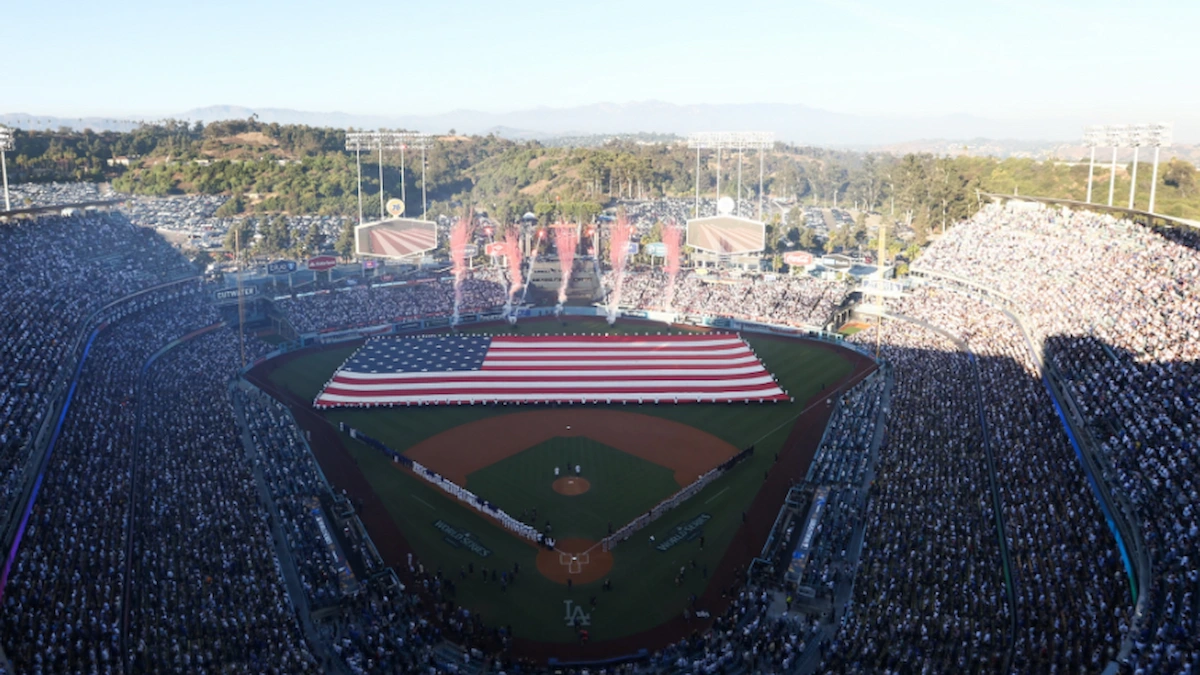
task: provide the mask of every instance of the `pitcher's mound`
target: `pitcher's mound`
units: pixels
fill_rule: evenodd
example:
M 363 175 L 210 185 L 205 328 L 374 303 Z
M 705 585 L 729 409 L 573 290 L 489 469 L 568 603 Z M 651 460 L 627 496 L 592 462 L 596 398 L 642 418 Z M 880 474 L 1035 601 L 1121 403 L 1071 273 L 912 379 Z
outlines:
M 610 573 L 613 563 L 612 553 L 602 551 L 598 543 L 585 539 L 566 539 L 556 542 L 556 550 L 539 550 L 536 561 L 538 571 L 544 576 L 552 581 L 565 585 L 568 578 L 576 586 L 601 580 Z
M 557 493 L 568 496 L 573 496 L 582 494 L 586 492 L 590 489 L 590 482 L 584 478 L 576 477 L 561 477 L 553 482 L 552 487 Z

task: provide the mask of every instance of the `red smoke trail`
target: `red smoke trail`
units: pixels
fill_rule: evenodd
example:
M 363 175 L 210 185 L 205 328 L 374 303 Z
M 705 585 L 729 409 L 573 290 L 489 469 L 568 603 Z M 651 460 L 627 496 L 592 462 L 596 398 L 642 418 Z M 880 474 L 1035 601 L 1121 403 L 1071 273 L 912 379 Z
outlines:
M 629 243 L 634 229 L 624 214 L 620 214 L 617 219 L 610 228 L 610 261 L 614 275 L 614 287 L 610 298 L 607 321 L 610 325 L 614 324 L 621 297 L 625 267 L 628 256 Z
M 566 293 L 573 269 L 573 264 L 578 243 L 577 226 L 567 223 L 561 223 L 555 226 L 555 243 L 558 254 L 562 279 L 558 295 L 558 303 L 560 307 L 567 299 Z
M 521 252 L 519 242 L 519 231 L 515 228 L 508 228 L 504 234 L 505 251 L 510 277 L 509 302 L 510 308 L 512 300 L 523 285 L 521 269 Z
M 452 322 L 453 326 L 459 324 L 459 314 L 462 296 L 462 282 L 466 270 L 465 249 L 470 240 L 473 233 L 473 220 L 472 215 L 469 211 L 465 216 L 461 218 L 451 227 L 450 236 L 450 247 L 451 259 L 453 267 L 455 296 Z
M 662 236 L 666 249 L 666 271 L 669 277 L 669 283 L 667 289 L 665 301 L 665 310 L 670 312 L 675 294 L 677 274 L 680 270 L 681 256 L 681 229 L 672 222 L 668 222 L 664 226 Z

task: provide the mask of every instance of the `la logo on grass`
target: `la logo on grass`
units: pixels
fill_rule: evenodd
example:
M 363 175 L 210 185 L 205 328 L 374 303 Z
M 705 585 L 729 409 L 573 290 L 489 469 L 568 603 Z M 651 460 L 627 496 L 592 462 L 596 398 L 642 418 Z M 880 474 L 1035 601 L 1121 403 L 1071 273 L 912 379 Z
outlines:
M 565 619 L 566 625 L 576 627 L 585 627 L 590 626 L 590 614 L 585 612 L 582 606 L 576 606 L 572 600 L 564 600 L 565 610 Z

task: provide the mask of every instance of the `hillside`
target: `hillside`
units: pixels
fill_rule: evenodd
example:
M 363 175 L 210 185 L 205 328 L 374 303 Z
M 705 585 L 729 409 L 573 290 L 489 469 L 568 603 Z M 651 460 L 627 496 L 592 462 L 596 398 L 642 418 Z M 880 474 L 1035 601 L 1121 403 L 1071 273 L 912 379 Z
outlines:
M 190 125 L 178 122 L 141 126 L 128 132 L 15 131 L 16 149 L 9 157 L 10 181 L 110 181 L 118 191 L 150 195 L 194 193 L 231 195 L 226 214 L 240 211 L 337 214 L 358 213 L 355 159 L 345 148 L 345 133 L 342 129 L 258 122 L 253 119 Z M 435 138 L 427 153 L 425 179 L 431 214 L 448 213 L 468 205 L 506 219 L 528 211 L 582 217 L 615 200 L 693 196 L 696 155 L 680 139 L 654 143 L 646 137 L 618 138 L 590 147 L 512 141 L 495 136 L 454 134 Z M 853 206 L 912 219 L 918 233 L 945 218 L 951 221 L 968 213 L 976 190 L 1077 199 L 1086 197 L 1087 162 L 919 154 L 863 153 L 777 143 L 763 158 L 765 195 L 790 202 Z M 1157 211 L 1173 216 L 1200 218 L 1195 165 L 1175 159 L 1160 165 Z M 387 194 L 414 202 L 423 187 L 419 154 L 407 152 L 402 180 L 399 152 L 384 153 L 383 179 Z M 364 215 L 378 217 L 379 169 L 376 153 L 363 153 Z M 727 152 L 720 161 L 720 192 L 731 197 L 737 191 L 737 156 Z M 743 159 L 743 198 L 753 199 L 757 193 L 759 155 L 749 151 Z M 712 196 L 716 191 L 718 165 L 713 152 L 703 154 L 700 192 Z M 1144 160 L 1138 170 L 1138 207 L 1146 208 L 1152 169 Z M 1127 202 L 1131 165 L 1117 167 L 1116 203 Z M 1095 175 L 1097 200 L 1107 197 L 1108 164 L 1098 163 Z

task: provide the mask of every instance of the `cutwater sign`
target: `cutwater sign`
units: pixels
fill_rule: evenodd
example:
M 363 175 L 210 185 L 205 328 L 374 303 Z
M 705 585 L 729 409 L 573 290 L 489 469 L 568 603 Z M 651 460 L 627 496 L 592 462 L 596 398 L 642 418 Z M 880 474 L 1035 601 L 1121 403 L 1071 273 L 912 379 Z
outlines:
M 711 515 L 707 513 L 701 513 L 690 520 L 676 526 L 666 538 L 655 546 L 658 551 L 665 552 L 679 544 L 693 540 L 702 535 L 704 524 L 711 520 Z
M 472 533 L 460 530 L 440 519 L 434 522 L 434 527 L 444 534 L 443 540 L 455 548 L 465 548 L 484 558 L 489 557 L 492 551 L 478 542 Z
M 647 254 L 653 257 L 665 257 L 667 253 L 667 248 L 665 243 L 659 242 L 653 242 L 655 243 L 650 243 L 645 246 L 645 250 Z
M 245 286 L 240 289 L 235 287 L 231 288 L 221 289 L 214 292 L 214 300 L 219 301 L 235 300 L 241 297 L 248 297 L 256 295 L 258 291 L 257 286 Z

